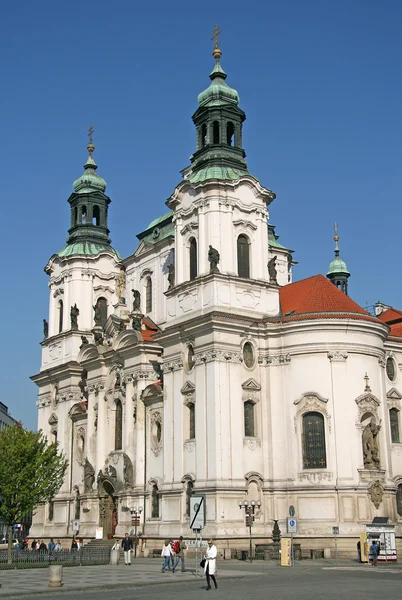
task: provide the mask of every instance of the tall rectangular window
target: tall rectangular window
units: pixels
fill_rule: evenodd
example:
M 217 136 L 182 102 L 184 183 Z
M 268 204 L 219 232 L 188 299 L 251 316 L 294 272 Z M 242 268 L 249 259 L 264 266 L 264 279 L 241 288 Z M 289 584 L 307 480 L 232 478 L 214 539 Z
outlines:
M 188 404 L 189 416 L 189 439 L 195 439 L 195 405 L 194 403 L 190 403 Z
M 244 435 L 247 437 L 255 437 L 254 409 L 254 403 L 250 401 L 246 401 L 244 404 Z
M 399 424 L 399 411 L 395 408 L 391 408 L 389 412 L 390 420 L 391 435 L 391 439 L 392 443 L 400 443 Z
M 238 269 L 238 273 L 239 277 L 250 278 L 250 261 L 249 242 L 248 238 L 244 235 L 239 235 L 237 242 L 237 253 Z
M 147 277 L 146 288 L 146 313 L 148 313 L 152 312 L 152 281 L 151 277 Z
M 196 278 L 197 274 L 197 245 L 196 241 L 193 237 L 190 242 L 189 254 L 190 264 L 190 280 L 192 280 Z
M 325 437 L 324 422 L 324 418 L 322 414 L 314 412 L 303 414 L 303 437 L 302 441 L 303 449 L 303 468 L 308 469 L 315 469 L 326 468 L 327 465 L 326 460 Z

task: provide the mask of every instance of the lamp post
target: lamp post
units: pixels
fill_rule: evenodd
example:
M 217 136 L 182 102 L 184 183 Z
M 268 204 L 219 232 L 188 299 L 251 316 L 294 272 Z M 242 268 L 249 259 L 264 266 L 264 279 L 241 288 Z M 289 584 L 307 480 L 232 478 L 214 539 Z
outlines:
M 137 528 L 140 524 L 140 516 L 142 511 L 142 507 L 137 507 L 139 508 L 134 508 L 130 509 L 131 515 L 131 523 L 133 527 L 134 525 L 135 530 L 134 535 L 134 558 L 136 558 L 137 554 Z
M 250 562 L 252 562 L 252 525 L 254 521 L 255 517 L 254 515 L 256 507 L 260 509 L 261 503 L 260 501 L 255 502 L 253 499 L 250 503 L 246 500 L 242 502 L 239 500 L 239 508 L 245 510 L 246 520 L 246 524 L 249 528 L 249 535 L 250 551 L 249 549 Z

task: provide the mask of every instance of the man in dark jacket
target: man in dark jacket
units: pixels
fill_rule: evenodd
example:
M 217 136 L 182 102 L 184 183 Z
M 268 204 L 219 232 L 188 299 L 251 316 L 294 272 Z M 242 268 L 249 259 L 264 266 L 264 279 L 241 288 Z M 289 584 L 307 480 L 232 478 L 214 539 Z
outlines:
M 122 541 L 122 547 L 124 551 L 125 564 L 127 565 L 131 565 L 131 551 L 133 548 L 133 544 L 131 539 L 126 532 L 125 536 Z

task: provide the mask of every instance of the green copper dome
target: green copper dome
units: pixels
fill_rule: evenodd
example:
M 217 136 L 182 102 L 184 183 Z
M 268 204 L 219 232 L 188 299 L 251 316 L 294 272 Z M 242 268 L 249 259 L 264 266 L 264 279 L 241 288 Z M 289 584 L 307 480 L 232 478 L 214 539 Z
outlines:
M 350 272 L 348 271 L 346 263 L 341 259 L 337 256 L 330 264 L 328 269 L 327 276 L 333 274 L 341 274 L 350 275 Z
M 104 179 L 96 173 L 97 165 L 94 160 L 91 151 L 84 166 L 85 171 L 81 177 L 76 180 L 73 184 L 74 192 L 79 194 L 92 192 L 98 190 L 104 192 L 107 185 Z
M 219 58 L 217 58 L 214 68 L 209 77 L 212 81 L 208 88 L 198 95 L 198 102 L 201 107 L 212 106 L 218 106 L 230 103 L 238 105 L 240 99 L 237 91 L 227 85 L 225 81 L 227 75 L 221 66 Z

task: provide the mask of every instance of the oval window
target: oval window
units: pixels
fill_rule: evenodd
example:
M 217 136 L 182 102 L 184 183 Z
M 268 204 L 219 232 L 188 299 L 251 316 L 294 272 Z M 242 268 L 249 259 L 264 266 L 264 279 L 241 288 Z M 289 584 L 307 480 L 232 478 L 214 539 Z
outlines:
M 395 363 L 393 359 L 394 358 L 388 357 L 386 363 L 386 370 L 387 376 L 390 381 L 395 381 L 396 376 Z
M 158 443 L 161 441 L 162 434 L 162 430 L 160 421 L 155 421 L 153 425 L 152 431 L 153 437 L 155 442 Z
M 195 364 L 194 350 L 192 346 L 190 345 L 189 344 L 187 351 L 187 357 L 186 362 L 187 370 L 190 371 L 192 370 Z
M 254 350 L 252 345 L 250 342 L 246 342 L 243 347 L 243 354 L 244 364 L 249 368 L 253 367 L 254 363 Z

